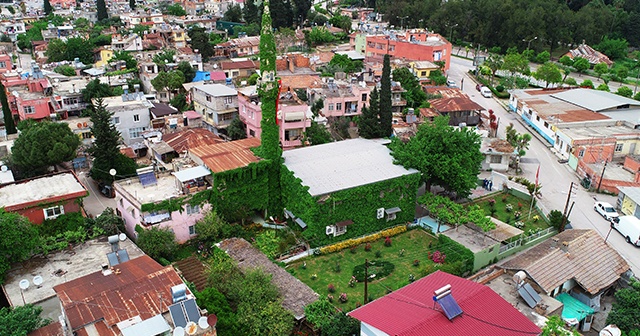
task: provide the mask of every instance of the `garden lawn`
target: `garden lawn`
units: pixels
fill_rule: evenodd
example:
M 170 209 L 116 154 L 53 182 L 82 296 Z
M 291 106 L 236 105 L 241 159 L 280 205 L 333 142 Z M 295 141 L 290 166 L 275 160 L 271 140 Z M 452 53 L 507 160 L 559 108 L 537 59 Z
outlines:
M 364 299 L 364 282 L 357 282 L 353 288 L 349 284 L 355 266 L 364 264 L 365 259 L 388 261 L 395 265 L 394 271 L 386 277 L 369 282 L 368 287 L 369 298 L 376 299 L 387 294 L 387 290 L 396 290 L 409 284 L 409 275 L 413 274 L 416 280 L 423 276 L 426 265 L 434 263 L 427 256 L 431 245 L 435 247 L 438 240 L 420 229 L 414 229 L 391 238 L 391 247 L 384 246 L 384 238 L 371 243 L 371 251 L 365 251 L 365 244 L 359 245 L 354 253 L 347 249 L 331 254 L 311 257 L 288 265 L 287 270 L 299 279 L 308 285 L 322 297 L 327 297 L 328 293 L 334 296 L 333 304 L 344 311 L 350 311 L 356 308 L 356 303 L 362 304 Z M 346 293 L 348 298 L 347 303 L 340 303 L 339 298 L 341 293 Z M 335 285 L 335 293 L 329 293 L 328 284 Z M 413 266 L 414 259 L 420 262 L 418 267 Z M 376 258 L 376 251 L 381 252 L 381 258 Z M 336 264 L 340 264 L 340 271 L 336 272 Z M 317 274 L 317 279 L 312 279 L 312 274 Z M 404 256 L 399 255 L 404 248 Z M 302 267 L 306 261 L 306 270 Z
M 493 197 L 486 198 L 475 203 L 483 209 L 486 214 L 513 226 L 516 221 L 522 221 L 525 227 L 521 229 L 526 232 L 530 229 L 545 229 L 549 227 L 548 223 L 543 218 L 543 217 L 534 206 L 529 220 L 529 210 L 531 203 L 527 201 L 510 194 L 497 194 Z M 489 200 L 495 199 L 495 206 L 494 204 L 495 213 L 491 214 L 491 206 Z M 507 204 L 511 204 L 513 209 L 510 213 L 506 209 Z M 515 217 L 515 212 L 520 211 L 521 215 L 518 220 Z M 536 221 L 533 219 L 536 215 L 540 218 Z

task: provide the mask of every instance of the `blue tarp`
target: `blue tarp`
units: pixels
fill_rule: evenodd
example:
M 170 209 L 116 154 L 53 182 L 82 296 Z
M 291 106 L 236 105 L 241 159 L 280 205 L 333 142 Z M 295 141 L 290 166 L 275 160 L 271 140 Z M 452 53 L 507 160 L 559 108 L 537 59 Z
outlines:
M 583 320 L 587 315 L 594 314 L 595 311 L 587 305 L 575 298 L 566 293 L 563 293 L 555 297 L 558 301 L 562 302 L 564 306 L 562 312 L 562 319 L 576 319 L 579 321 Z
M 210 80 L 210 72 L 198 71 L 197 71 L 195 76 L 192 82 L 197 82 L 201 81 Z

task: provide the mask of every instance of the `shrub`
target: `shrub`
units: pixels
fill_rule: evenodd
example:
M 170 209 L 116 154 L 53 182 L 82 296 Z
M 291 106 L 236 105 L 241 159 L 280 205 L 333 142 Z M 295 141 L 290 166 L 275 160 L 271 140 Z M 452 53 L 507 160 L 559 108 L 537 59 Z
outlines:
M 495 89 L 497 90 L 495 91 L 502 92 L 504 91 L 504 86 L 500 85 L 498 85 Z
M 420 261 L 417 259 L 416 258 L 413 262 L 413 266 L 416 267 L 418 267 L 420 265 Z
M 349 287 L 354 287 L 355 285 L 356 282 L 357 284 L 357 280 L 354 275 L 353 277 L 352 275 L 352 277 L 349 282 L 349 284 L 348 282 Z
M 439 264 L 443 264 L 446 258 L 446 255 L 437 250 L 435 252 L 431 253 L 429 253 L 429 257 L 434 263 Z
M 367 243 L 364 248 L 366 252 L 367 251 L 371 251 L 371 244 L 369 243 Z
M 340 251 L 344 249 L 349 248 L 353 246 L 357 246 L 361 244 L 375 241 L 380 239 L 384 237 L 391 237 L 407 231 L 407 227 L 404 225 L 399 225 L 394 227 L 381 231 L 377 233 L 358 238 L 350 239 L 334 244 L 323 247 L 317 250 L 321 254 L 327 254 Z M 366 244 L 365 249 L 366 251 Z
M 381 258 L 381 255 L 382 257 L 381 251 L 376 251 L 375 253 L 375 257 L 377 258 Z
M 354 246 L 350 248 L 350 252 L 353 254 L 357 253 L 357 248 L 358 247 Z
M 505 207 L 505 209 L 507 212 L 511 212 L 513 210 L 513 206 L 511 204 L 507 204 Z
M 341 271 L 341 266 L 339 262 L 337 262 L 334 267 L 334 272 L 336 273 L 340 273 Z
M 341 293 L 339 297 L 340 302 L 345 303 L 348 301 L 348 298 L 346 293 Z
M 391 240 L 391 238 L 390 237 L 386 237 L 384 243 L 384 244 L 386 247 L 390 247 L 392 245 Z
M 154 226 L 149 229 L 145 229 L 140 233 L 138 234 L 137 245 L 148 255 L 157 260 L 162 257 L 170 260 L 177 248 L 177 243 L 175 241 L 175 234 L 169 228 L 159 228 Z
M 311 280 L 316 280 L 318 276 L 316 275 L 318 274 L 312 274 L 311 276 Z
M 330 293 L 334 293 L 335 291 L 335 286 L 333 284 L 329 284 L 328 287 L 328 292 Z
M 333 303 L 334 297 L 333 295 L 329 294 L 327 296 L 328 301 L 332 303 Z
M 410 283 L 415 281 L 415 276 L 413 274 L 409 274 L 408 279 Z

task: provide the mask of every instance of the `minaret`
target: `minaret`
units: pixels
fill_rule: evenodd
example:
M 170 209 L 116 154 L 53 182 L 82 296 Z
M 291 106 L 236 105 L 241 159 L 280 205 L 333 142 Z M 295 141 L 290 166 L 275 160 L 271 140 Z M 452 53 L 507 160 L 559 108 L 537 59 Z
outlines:
M 258 153 L 263 159 L 271 160 L 271 166 L 269 170 L 268 193 L 269 200 L 267 209 L 270 216 L 278 216 L 282 213 L 280 178 L 280 167 L 282 163 L 279 136 L 279 127 L 276 121 L 277 115 L 278 83 L 276 77 L 276 53 L 275 40 L 273 34 L 271 22 L 272 22 L 269 9 L 269 0 L 263 0 L 263 8 L 262 23 L 259 48 L 260 48 L 259 56 L 261 76 L 258 91 L 261 103 L 262 116 L 261 125 L 261 146 Z

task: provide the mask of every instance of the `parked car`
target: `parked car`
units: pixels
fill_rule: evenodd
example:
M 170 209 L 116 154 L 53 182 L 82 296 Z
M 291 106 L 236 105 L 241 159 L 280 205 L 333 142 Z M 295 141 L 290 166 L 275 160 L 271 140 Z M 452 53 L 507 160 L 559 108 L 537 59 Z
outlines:
M 484 86 L 482 86 L 480 90 L 482 96 L 486 98 L 490 98 L 492 97 L 492 93 L 490 89 L 488 87 Z
M 115 198 L 115 190 L 114 190 L 112 185 L 109 185 L 103 182 L 99 182 L 98 185 L 99 192 L 106 197 L 111 198 Z
M 627 243 L 635 245 L 636 247 L 640 247 L 640 219 L 634 216 L 620 216 L 613 219 L 611 223 L 612 228 L 616 229 L 625 239 Z
M 456 88 L 458 87 L 455 81 L 451 79 L 448 79 L 446 83 L 447 86 L 452 88 Z
M 594 210 L 597 212 L 602 216 L 608 221 L 610 221 L 615 218 L 620 216 L 619 215 L 612 205 L 608 203 L 604 202 L 595 202 L 594 206 Z

